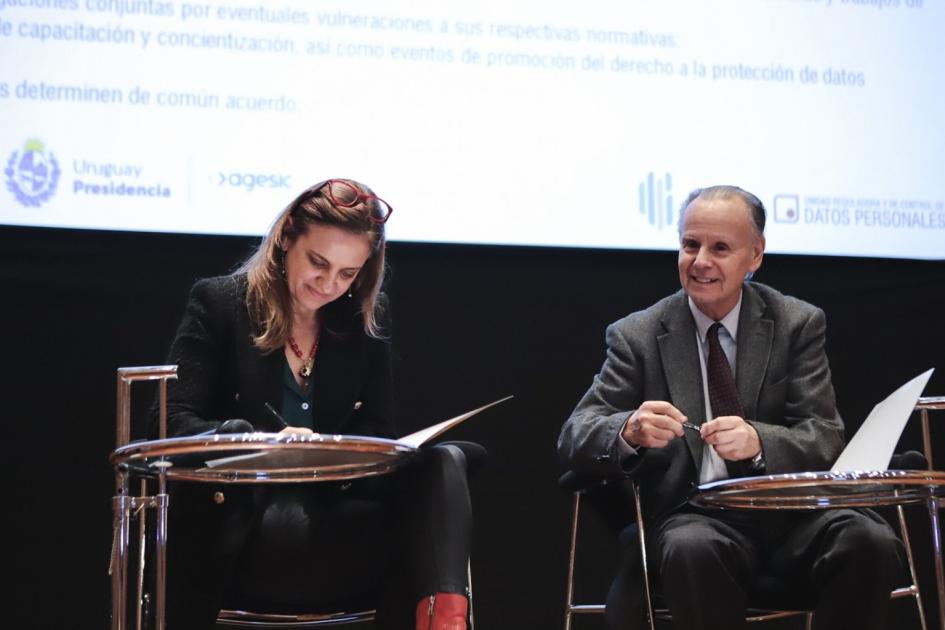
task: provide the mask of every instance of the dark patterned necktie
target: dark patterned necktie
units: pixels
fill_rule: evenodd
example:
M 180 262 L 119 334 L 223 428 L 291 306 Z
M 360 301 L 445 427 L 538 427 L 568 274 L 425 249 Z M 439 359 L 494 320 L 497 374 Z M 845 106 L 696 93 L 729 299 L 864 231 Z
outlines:
M 722 325 L 716 321 L 708 330 L 706 337 L 709 349 L 706 368 L 710 403 L 714 419 L 720 416 L 738 416 L 744 418 L 744 412 L 738 397 L 737 390 L 731 368 L 718 338 L 718 333 Z M 748 475 L 747 468 L 743 462 L 724 461 L 730 478 L 742 477 Z
M 706 339 L 709 347 L 707 362 L 707 375 L 710 403 L 714 417 L 725 416 L 738 416 L 744 418 L 744 412 L 739 400 L 733 375 L 728 361 L 718 338 L 718 333 L 722 325 L 716 321 L 708 330 Z

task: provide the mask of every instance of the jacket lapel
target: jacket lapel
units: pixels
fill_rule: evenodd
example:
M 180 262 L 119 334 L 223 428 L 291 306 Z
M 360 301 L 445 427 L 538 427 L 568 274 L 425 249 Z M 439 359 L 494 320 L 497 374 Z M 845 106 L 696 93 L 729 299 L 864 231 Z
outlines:
M 351 345 L 349 337 L 323 331 L 318 351 L 313 377 L 314 389 L 312 396 L 313 417 L 315 430 L 322 433 L 340 433 L 350 417 L 354 393 L 360 385 L 357 381 L 359 354 Z
M 664 315 L 662 321 L 665 332 L 657 337 L 661 361 L 670 399 L 673 405 L 685 414 L 693 424 L 702 424 L 705 417 L 705 408 L 695 326 L 684 292 L 680 291 L 674 298 L 673 302 Z M 693 460 L 696 471 L 700 470 L 704 445 L 699 435 L 692 431 L 685 431 L 683 436 Z
M 265 406 L 267 402 L 277 410 L 281 410 L 283 399 L 283 372 L 285 360 L 281 349 L 264 354 L 255 347 L 251 340 L 251 331 L 248 321 L 248 315 L 243 312 L 236 325 L 234 345 L 237 349 L 237 355 L 232 362 L 237 368 L 239 375 L 236 381 L 236 398 L 237 410 L 242 412 L 244 417 L 252 422 L 256 430 L 277 432 L 283 428 L 281 424 Z
M 284 377 L 285 361 L 282 349 L 280 349 L 263 356 L 252 366 L 252 371 L 256 373 L 254 380 L 261 384 L 262 399 L 258 403 L 260 407 L 258 413 L 275 427 L 276 431 L 281 430 L 282 427 L 278 420 L 272 417 L 272 412 L 265 407 L 266 403 L 270 404 L 274 409 L 281 410 L 284 394 Z
M 773 320 L 765 315 L 767 308 L 761 297 L 747 282 L 743 290 L 743 298 L 739 322 L 737 345 L 738 349 L 736 361 L 736 386 L 748 420 L 756 417 L 762 383 L 767 369 L 772 347 L 773 335 Z

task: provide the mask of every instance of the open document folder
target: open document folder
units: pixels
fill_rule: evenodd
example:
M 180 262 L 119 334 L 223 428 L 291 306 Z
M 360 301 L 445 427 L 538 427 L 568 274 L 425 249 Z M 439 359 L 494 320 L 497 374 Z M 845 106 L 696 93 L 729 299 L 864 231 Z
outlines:
M 480 412 L 514 397 L 510 395 L 482 406 L 403 437 L 394 441 L 407 447 L 418 448 L 425 443 Z M 272 456 L 268 451 L 238 455 L 214 459 L 206 461 L 207 467 L 212 468 L 231 465 L 241 462 L 246 462 Z
M 934 367 L 912 379 L 875 406 L 863 424 L 845 448 L 833 466 L 831 472 L 866 471 L 879 471 L 886 470 L 896 445 L 918 399 L 934 371 Z
M 417 448 L 428 441 L 484 410 L 513 398 L 514 396 L 510 395 L 460 415 L 408 435 L 396 440 L 398 443 Z

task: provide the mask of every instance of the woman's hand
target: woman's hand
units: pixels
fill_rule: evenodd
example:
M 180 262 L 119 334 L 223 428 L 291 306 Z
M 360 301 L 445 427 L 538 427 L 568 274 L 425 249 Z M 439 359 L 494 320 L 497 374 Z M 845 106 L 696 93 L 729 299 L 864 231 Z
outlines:
M 304 427 L 298 427 L 288 426 L 278 432 L 281 434 L 307 435 L 311 435 L 314 433 L 311 429 Z

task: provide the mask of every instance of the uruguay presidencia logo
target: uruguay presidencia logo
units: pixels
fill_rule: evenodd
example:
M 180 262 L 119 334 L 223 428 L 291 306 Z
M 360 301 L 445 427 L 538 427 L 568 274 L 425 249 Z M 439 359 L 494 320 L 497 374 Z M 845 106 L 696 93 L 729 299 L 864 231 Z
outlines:
M 55 191 L 61 172 L 59 165 L 54 155 L 48 151 L 42 142 L 36 139 L 28 139 L 22 149 L 13 152 L 7 163 L 5 171 L 7 188 L 13 193 L 19 203 L 29 207 L 37 207 L 51 198 Z

